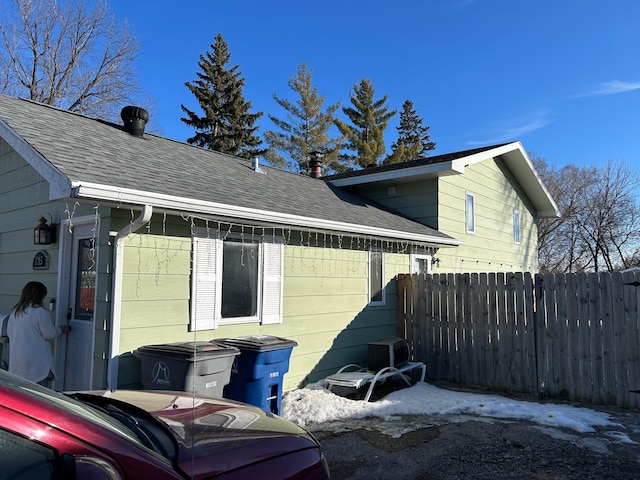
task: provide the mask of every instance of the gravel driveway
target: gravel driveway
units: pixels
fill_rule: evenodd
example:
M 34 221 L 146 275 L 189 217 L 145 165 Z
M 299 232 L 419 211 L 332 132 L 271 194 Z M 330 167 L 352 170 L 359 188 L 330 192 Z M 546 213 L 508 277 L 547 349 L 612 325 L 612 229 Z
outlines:
M 618 426 L 591 433 L 580 434 L 573 431 L 545 427 L 523 421 L 507 421 L 468 416 L 404 416 L 383 420 L 376 418 L 312 425 L 310 429 L 322 444 L 329 463 L 333 480 L 390 480 L 483 479 L 491 480 L 514 479 L 558 480 L 587 479 L 640 479 L 640 412 L 606 409 Z

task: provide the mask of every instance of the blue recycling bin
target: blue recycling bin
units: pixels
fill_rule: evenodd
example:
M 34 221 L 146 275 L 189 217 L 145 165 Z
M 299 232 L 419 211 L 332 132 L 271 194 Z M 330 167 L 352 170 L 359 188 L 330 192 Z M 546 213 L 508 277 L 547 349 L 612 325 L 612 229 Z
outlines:
M 228 345 L 238 349 L 241 353 L 235 357 L 231 372 L 230 382 L 224 387 L 224 397 L 253 405 L 275 414 L 281 413 L 284 374 L 288 371 L 291 352 L 293 347 L 297 346 L 297 342 L 283 338 L 265 335 L 218 339 L 211 341 L 220 344 Z

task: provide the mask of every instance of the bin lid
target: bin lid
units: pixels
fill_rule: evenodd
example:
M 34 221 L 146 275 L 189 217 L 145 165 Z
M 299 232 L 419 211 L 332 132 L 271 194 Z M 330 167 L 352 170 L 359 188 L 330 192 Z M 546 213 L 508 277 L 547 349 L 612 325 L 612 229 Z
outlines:
M 237 355 L 241 352 L 236 348 L 230 345 L 226 345 L 212 342 L 202 341 L 196 341 L 194 342 L 178 342 L 162 344 L 145 345 L 138 348 L 138 352 L 142 354 L 152 354 L 159 355 L 178 356 L 194 360 L 199 360 L 209 359 L 213 357 L 217 357 Z
M 298 345 L 295 341 L 279 337 L 267 335 L 257 335 L 255 336 L 247 336 L 231 338 L 217 339 L 211 341 L 213 342 L 233 346 L 239 348 L 240 350 L 244 349 L 248 350 L 265 351 L 294 347 Z

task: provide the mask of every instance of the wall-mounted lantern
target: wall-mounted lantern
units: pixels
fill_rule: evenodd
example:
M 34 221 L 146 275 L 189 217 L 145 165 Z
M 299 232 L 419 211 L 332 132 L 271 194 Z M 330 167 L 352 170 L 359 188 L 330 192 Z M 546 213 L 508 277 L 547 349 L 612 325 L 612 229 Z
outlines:
M 50 220 L 52 224 L 47 224 L 47 219 L 43 216 L 39 219 L 39 223 L 34 228 L 34 236 L 33 240 L 35 245 L 47 245 L 55 243 L 57 230 L 57 225 L 52 223 L 52 219 Z

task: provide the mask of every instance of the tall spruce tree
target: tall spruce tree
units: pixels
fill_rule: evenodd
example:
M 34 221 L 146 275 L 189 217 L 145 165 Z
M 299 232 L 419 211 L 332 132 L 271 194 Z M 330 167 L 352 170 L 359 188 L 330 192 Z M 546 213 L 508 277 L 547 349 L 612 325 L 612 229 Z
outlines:
M 397 111 L 389 111 L 386 104 L 388 95 L 378 100 L 374 100 L 374 89 L 370 80 L 363 78 L 359 84 L 355 84 L 353 91 L 350 95 L 350 100 L 353 107 L 343 107 L 342 110 L 352 123 L 352 126 L 338 119 L 334 122 L 339 130 L 346 138 L 345 148 L 356 153 L 352 154 L 344 153 L 340 156 L 343 170 L 351 170 L 356 165 L 365 168 L 371 165 L 377 165 L 380 159 L 385 152 L 384 133 L 391 118 Z
M 202 71 L 196 73 L 198 78 L 193 82 L 184 83 L 196 98 L 205 116 L 200 116 L 183 105 L 180 106 L 188 117 L 180 119 L 186 124 L 196 129 L 195 136 L 187 139 L 188 143 L 209 149 L 246 158 L 263 155 L 267 149 L 260 149 L 261 141 L 255 134 L 258 128 L 255 123 L 263 112 L 249 113 L 251 102 L 244 99 L 242 91 L 245 83 L 237 65 L 229 68 L 230 55 L 227 44 L 220 33 L 215 38 L 215 43 L 211 45 L 211 50 L 200 56 L 198 65 Z
M 410 100 L 406 100 L 403 104 L 397 129 L 398 133 L 398 138 L 392 145 L 392 153 L 384 160 L 383 164 L 392 164 L 407 161 L 415 158 L 427 156 L 427 151 L 435 149 L 436 144 L 430 140 L 429 131 L 430 126 L 424 126 L 422 118 L 417 115 Z
M 339 108 L 339 103 L 331 105 L 322 112 L 325 96 L 318 96 L 317 87 L 312 84 L 312 72 L 303 62 L 298 68 L 296 75 L 288 80 L 288 86 L 300 97 L 294 102 L 273 95 L 275 102 L 287 111 L 287 121 L 268 115 L 270 119 L 280 131 L 266 130 L 264 136 L 269 148 L 265 156 L 274 166 L 285 167 L 293 171 L 309 174 L 309 161 L 311 152 L 322 152 L 322 160 L 325 168 L 331 171 L 339 168 L 338 157 L 341 146 L 341 139 L 331 139 L 328 132 L 333 125 L 335 111 Z

